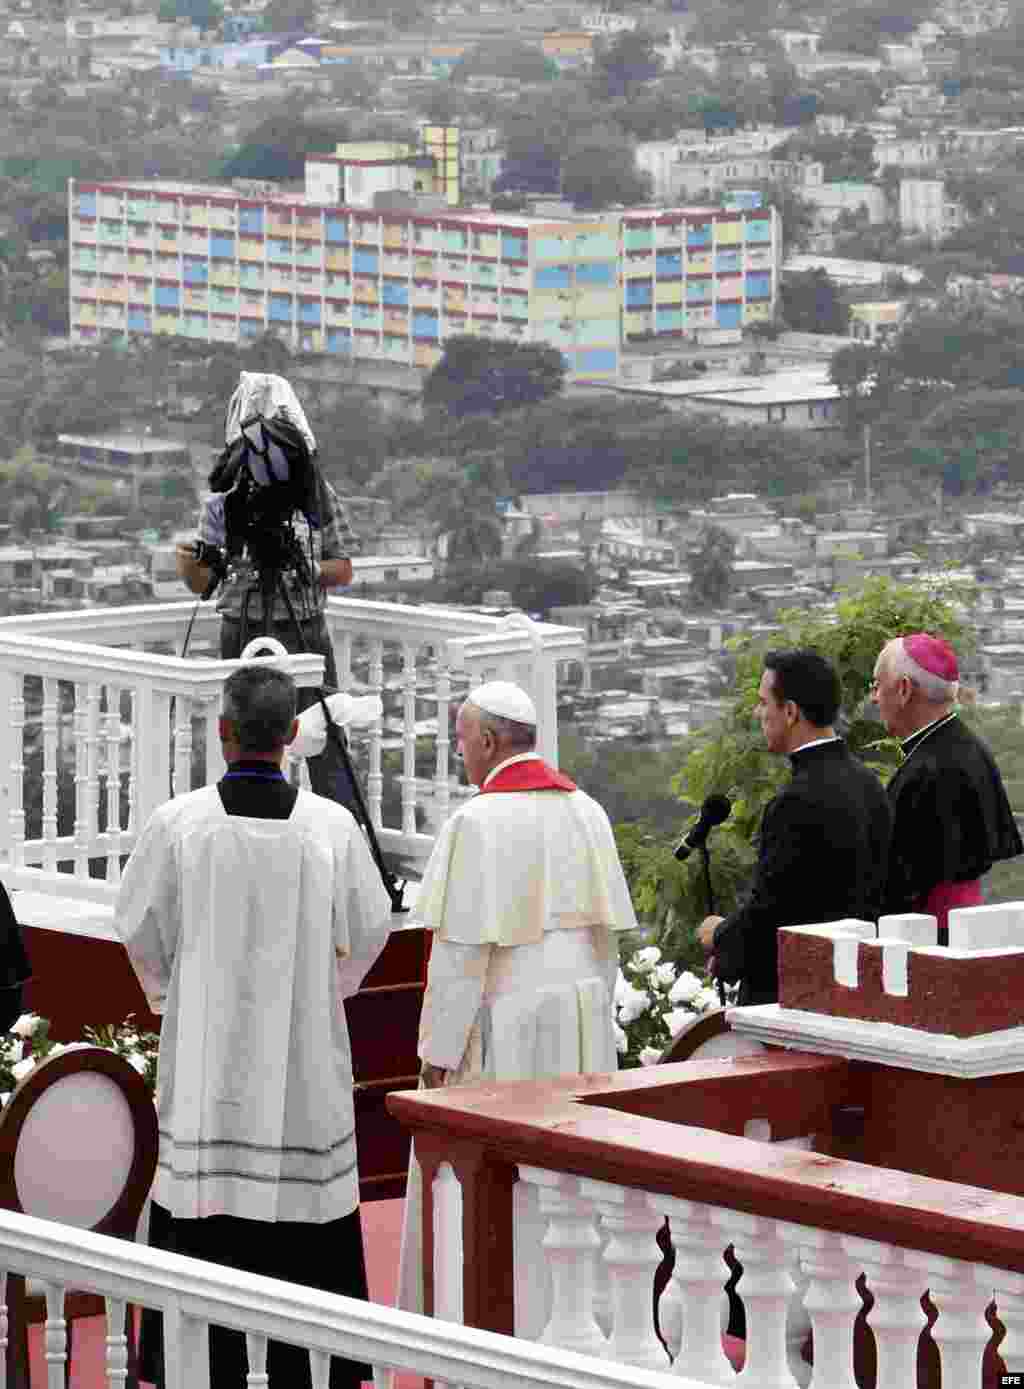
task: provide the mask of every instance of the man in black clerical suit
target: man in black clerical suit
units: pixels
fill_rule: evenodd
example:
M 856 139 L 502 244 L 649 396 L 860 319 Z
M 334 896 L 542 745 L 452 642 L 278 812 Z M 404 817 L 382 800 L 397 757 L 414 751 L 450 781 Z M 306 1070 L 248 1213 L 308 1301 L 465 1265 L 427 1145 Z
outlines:
M 885 882 L 892 816 L 880 779 L 854 757 L 832 727 L 842 698 L 839 679 L 832 665 L 812 649 L 769 653 L 765 658 L 756 711 L 770 752 L 790 757 L 793 779 L 767 804 L 761 822 L 758 861 L 747 901 L 728 917 L 708 916 L 697 931 L 699 941 L 712 957 L 711 970 L 720 981 L 740 983 L 739 1004 L 765 1004 L 778 1000 L 777 937 L 778 928 L 847 918 L 876 919 Z
M 959 670 L 955 651 L 943 638 L 927 633 L 915 633 L 887 642 L 876 663 L 871 695 L 890 734 L 900 739 L 903 762 L 886 788 L 894 810 L 894 831 L 883 909 L 886 913 L 923 912 L 937 917 L 939 945 L 948 944 L 948 910 L 982 904 L 980 878 L 997 861 L 1019 855 L 1024 849 L 1002 780 L 988 747 L 960 720 L 955 707 L 959 686 Z

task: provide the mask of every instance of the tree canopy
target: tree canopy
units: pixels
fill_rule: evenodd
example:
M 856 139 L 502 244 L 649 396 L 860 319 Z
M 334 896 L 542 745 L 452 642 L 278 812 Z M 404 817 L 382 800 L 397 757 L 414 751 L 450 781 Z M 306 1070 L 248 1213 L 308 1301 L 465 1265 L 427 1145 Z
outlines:
M 426 405 L 440 407 L 455 415 L 500 413 L 504 410 L 537 403 L 560 393 L 567 367 L 559 350 L 544 344 L 523 344 L 488 340 L 468 335 L 458 335 L 447 340 L 442 358 L 428 375 L 423 388 L 423 400 Z

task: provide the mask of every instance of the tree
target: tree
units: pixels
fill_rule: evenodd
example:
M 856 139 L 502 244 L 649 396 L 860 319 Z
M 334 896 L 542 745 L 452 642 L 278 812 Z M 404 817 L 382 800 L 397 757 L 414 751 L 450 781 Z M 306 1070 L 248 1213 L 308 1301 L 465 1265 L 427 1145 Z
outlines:
M 839 389 L 846 429 L 850 434 L 876 418 L 883 404 L 881 380 L 886 374 L 882 351 L 878 346 L 857 342 L 839 349 L 830 360 L 829 381 Z
M 727 602 L 731 591 L 733 577 L 732 564 L 736 547 L 735 537 L 729 531 L 717 526 L 711 525 L 704 528 L 689 559 L 691 582 L 691 593 L 698 603 L 715 608 L 722 606 Z
M 598 99 L 619 99 L 627 97 L 638 87 L 656 77 L 661 70 L 662 62 L 656 51 L 654 36 L 647 31 L 636 29 L 620 33 L 613 39 L 600 41 L 595 55 L 593 86 Z
M 443 356 L 427 377 L 423 390 L 424 404 L 438 406 L 457 416 L 478 413 L 499 413 L 504 410 L 533 404 L 558 394 L 562 388 L 567 367 L 559 350 L 543 344 L 521 344 L 486 340 L 468 335 L 457 335 L 446 342 Z
M 489 75 L 530 83 L 549 81 L 552 74 L 548 61 L 540 49 L 513 38 L 497 38 L 476 45 L 463 56 L 453 69 L 451 75 L 452 81 L 463 81 L 470 76 Z
M 765 181 L 753 184 L 761 193 L 763 206 L 776 208 L 781 222 L 783 252 L 787 253 L 805 248 L 816 223 L 817 213 L 814 204 L 800 195 L 790 184 Z
M 752 843 L 765 807 L 787 776 L 785 761 L 768 753 L 753 717 L 765 648 L 813 647 L 833 662 L 839 674 L 843 699 L 837 724 L 853 750 L 888 775 L 897 765 L 896 745 L 876 719 L 866 715 L 866 702 L 876 656 L 889 638 L 923 629 L 943 635 L 956 646 L 963 662 L 968 646 L 968 631 L 958 609 L 966 588 L 952 580 L 928 585 L 898 585 L 885 578 L 872 578 L 840 599 L 834 621 L 828 616 L 793 610 L 777 613 L 778 628 L 767 641 L 742 636 L 728 643 L 735 665 L 732 704 L 721 720 L 676 744 L 682 764 L 671 785 L 681 801 L 695 808 L 710 794 L 725 794 L 732 800 L 732 815 L 715 835 L 711 872 L 717 911 L 727 914 L 737 903 L 738 891 L 754 862 Z M 698 855 L 683 865 L 672 864 L 669 839 L 645 838 L 640 829 L 618 829 L 617 840 L 633 898 L 641 917 L 659 927 L 658 943 L 671 958 L 685 957 L 692 948 L 692 932 L 707 910 Z
M 610 131 L 597 131 L 573 144 L 568 151 L 562 168 L 561 187 L 563 194 L 577 206 L 588 209 L 598 209 L 614 204 L 629 204 L 643 200 L 649 193 L 648 180 L 636 169 L 633 146 Z
M 221 176 L 227 178 L 293 179 L 303 177 L 306 157 L 312 151 L 333 152 L 339 140 L 344 140 L 347 132 L 336 122 L 329 124 L 314 124 L 282 111 L 268 117 L 249 132 L 238 150 L 222 163 Z
M 793 330 L 811 333 L 830 334 L 842 334 L 846 331 L 850 310 L 844 302 L 835 283 L 823 268 L 817 268 L 785 275 L 782 280 L 780 298 L 781 314 L 787 326 Z

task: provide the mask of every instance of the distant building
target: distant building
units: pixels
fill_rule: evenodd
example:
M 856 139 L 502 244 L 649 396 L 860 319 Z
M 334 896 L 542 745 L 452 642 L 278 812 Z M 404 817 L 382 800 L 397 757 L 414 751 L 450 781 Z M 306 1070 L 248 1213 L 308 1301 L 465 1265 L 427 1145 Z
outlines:
M 964 218 L 961 206 L 948 196 L 943 179 L 900 179 L 899 211 L 901 231 L 909 235 L 922 235 L 936 240 L 941 239 L 963 225 Z
M 618 373 L 620 342 L 741 328 L 774 317 L 780 223 L 775 209 L 637 208 L 591 215 L 526 216 L 447 206 L 444 195 L 425 196 L 439 178 L 434 158 L 378 142 L 340 147 L 341 153 L 309 157 L 305 193 L 266 192 L 174 181 L 69 184 L 69 311 L 71 340 L 80 343 L 168 333 L 203 341 L 245 344 L 271 330 L 294 349 L 429 368 L 439 359 L 446 338 L 456 334 L 548 344 L 560 350 L 574 379 L 614 380 Z
M 849 332 L 851 337 L 866 342 L 883 342 L 898 330 L 909 308 L 908 302 L 904 300 L 882 302 L 865 302 L 855 303 L 850 306 Z

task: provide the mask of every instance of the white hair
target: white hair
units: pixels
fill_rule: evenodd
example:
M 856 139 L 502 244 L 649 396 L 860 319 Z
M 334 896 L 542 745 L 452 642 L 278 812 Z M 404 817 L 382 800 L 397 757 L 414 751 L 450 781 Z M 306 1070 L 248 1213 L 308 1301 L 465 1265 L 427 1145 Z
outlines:
M 887 672 L 895 679 L 906 677 L 919 688 L 928 702 L 939 704 L 953 703 L 959 694 L 959 681 L 946 681 L 941 677 L 924 669 L 907 651 L 901 638 L 897 638 L 887 644 L 884 651 Z

